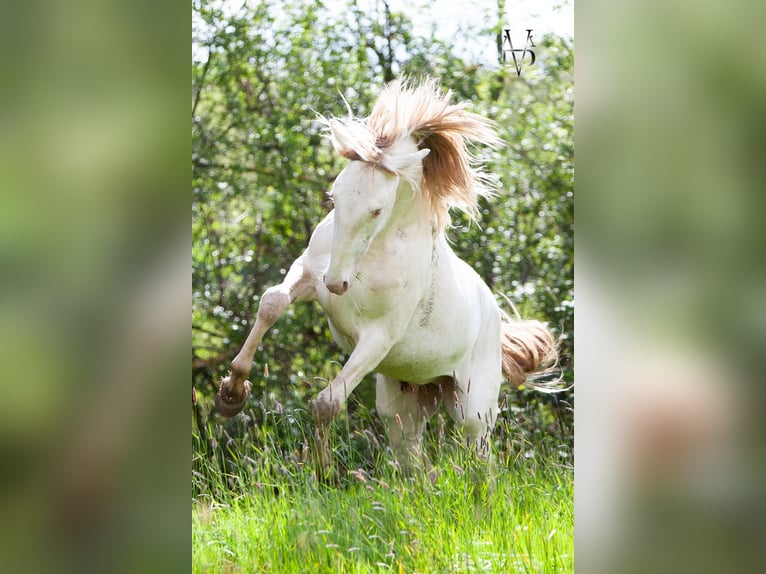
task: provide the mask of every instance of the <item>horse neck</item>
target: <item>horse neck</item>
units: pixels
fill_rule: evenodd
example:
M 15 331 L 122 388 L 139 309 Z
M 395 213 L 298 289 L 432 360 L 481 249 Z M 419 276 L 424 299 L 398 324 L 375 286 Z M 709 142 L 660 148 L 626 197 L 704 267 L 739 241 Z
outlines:
M 420 191 L 414 190 L 411 184 L 403 178 L 397 189 L 397 199 L 388 224 L 380 235 L 385 235 L 396 232 L 401 238 L 401 230 L 405 229 L 412 230 L 421 230 L 423 234 L 415 232 L 413 239 L 418 238 L 422 235 L 427 235 L 433 237 L 433 220 L 430 203 Z

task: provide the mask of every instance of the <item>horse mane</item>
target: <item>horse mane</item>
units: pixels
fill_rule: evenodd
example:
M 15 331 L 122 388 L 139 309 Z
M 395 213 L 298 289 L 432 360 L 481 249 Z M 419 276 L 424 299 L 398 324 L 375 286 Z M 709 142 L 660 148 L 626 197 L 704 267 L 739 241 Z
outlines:
M 466 103 L 451 104 L 451 91 L 442 92 L 439 82 L 427 78 L 416 85 L 407 78 L 389 82 L 383 89 L 367 118 L 359 119 L 352 117 L 349 110 L 349 118 L 324 120 L 330 129 L 333 146 L 339 154 L 351 160 L 361 160 L 375 164 L 406 179 L 429 199 L 435 225 L 440 232 L 450 223 L 449 209 L 453 207 L 460 209 L 475 219 L 478 197 L 491 195 L 495 186 L 494 182 L 467 148 L 467 144 L 482 144 L 495 148 L 504 144 L 496 134 L 494 122 L 477 114 L 465 110 Z M 416 179 L 417 167 L 408 170 L 404 156 L 396 153 L 398 144 L 411 137 L 416 139 L 418 150 L 427 149 L 431 151 L 422 161 L 422 182 Z

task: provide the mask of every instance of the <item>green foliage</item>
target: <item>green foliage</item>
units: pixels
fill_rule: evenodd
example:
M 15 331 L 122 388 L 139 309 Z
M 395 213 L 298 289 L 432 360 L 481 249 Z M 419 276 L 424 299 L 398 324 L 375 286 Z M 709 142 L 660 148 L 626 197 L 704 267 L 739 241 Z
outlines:
M 335 156 L 314 115 L 345 115 L 341 93 L 358 116 L 368 112 L 383 81 L 399 75 L 433 75 L 475 111 L 496 120 L 507 148 L 495 151 L 475 150 L 500 181 L 498 196 L 481 204 L 480 227 L 456 216 L 449 236 L 457 253 L 479 272 L 495 292 L 507 295 L 525 316 L 546 320 L 562 337 L 562 366 L 566 382 L 572 382 L 573 274 L 573 61 L 571 42 L 553 38 L 538 39 L 538 66 L 525 68 L 521 79 L 509 68 L 466 61 L 446 43 L 414 35 L 409 19 L 382 6 L 377 13 L 364 10 L 351 0 L 346 11 L 329 11 L 320 3 L 263 1 L 230 14 L 210 2 L 194 2 L 194 53 L 192 68 L 193 385 L 208 399 L 252 325 L 261 292 L 281 281 L 290 264 L 304 250 L 313 229 L 330 208 L 325 194 L 346 161 Z M 313 304 L 292 306 L 266 336 L 256 356 L 252 379 L 254 399 L 278 400 L 288 408 L 304 408 L 315 378 L 332 379 L 346 358 L 333 343 L 320 308 Z M 572 393 L 563 393 L 556 401 L 524 391 L 512 399 L 523 412 L 541 414 L 530 418 L 531 429 L 545 428 L 544 418 L 563 404 L 571 404 Z M 354 394 L 370 409 L 374 385 L 363 383 Z M 563 409 L 563 423 L 571 440 L 571 413 Z M 495 46 L 494 30 L 486 30 L 487 46 Z

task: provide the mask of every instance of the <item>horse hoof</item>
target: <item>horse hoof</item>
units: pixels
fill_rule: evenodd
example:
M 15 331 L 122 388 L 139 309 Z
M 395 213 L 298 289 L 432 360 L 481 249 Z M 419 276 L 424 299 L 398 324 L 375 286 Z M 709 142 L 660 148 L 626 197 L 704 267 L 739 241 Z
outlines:
M 243 388 L 244 391 L 241 396 L 237 396 L 232 391 L 229 376 L 222 380 L 214 400 L 216 409 L 219 414 L 228 418 L 238 414 L 243 408 L 250 393 L 251 385 L 250 381 L 244 381 Z

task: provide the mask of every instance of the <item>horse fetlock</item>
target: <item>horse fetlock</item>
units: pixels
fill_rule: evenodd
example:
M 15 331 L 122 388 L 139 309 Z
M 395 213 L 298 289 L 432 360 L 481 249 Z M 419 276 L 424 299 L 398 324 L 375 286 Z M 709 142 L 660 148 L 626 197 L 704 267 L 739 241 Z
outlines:
M 342 407 L 342 403 L 323 391 L 321 391 L 312 404 L 312 413 L 316 423 L 319 425 L 326 426 L 330 424 L 340 411 Z
M 250 373 L 251 368 L 251 364 L 250 360 L 245 363 L 236 359 L 232 363 L 231 367 L 230 384 L 233 386 L 237 386 L 236 382 L 246 379 Z
M 231 417 L 239 413 L 243 408 L 250 393 L 251 387 L 251 382 L 246 380 L 241 384 L 241 389 L 237 392 L 236 385 L 232 383 L 232 377 L 225 377 L 220 384 L 214 400 L 216 409 L 219 414 L 225 417 Z

